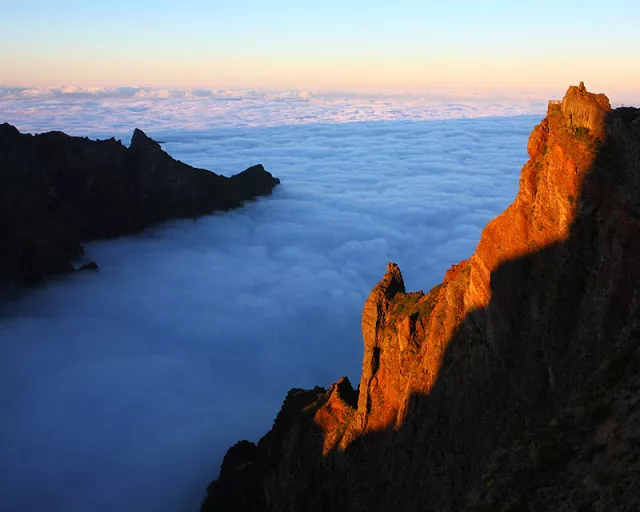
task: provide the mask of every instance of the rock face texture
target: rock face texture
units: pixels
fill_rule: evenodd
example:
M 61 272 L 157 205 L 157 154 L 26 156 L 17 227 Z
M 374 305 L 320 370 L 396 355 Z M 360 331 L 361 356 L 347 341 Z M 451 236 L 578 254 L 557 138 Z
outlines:
M 47 276 L 73 271 L 72 260 L 83 252 L 82 241 L 111 237 L 138 232 L 156 223 L 176 218 L 193 218 L 219 210 L 228 210 L 256 197 L 269 194 L 279 181 L 258 165 L 230 178 L 192 167 L 175 160 L 161 149 L 160 145 L 136 128 L 129 149 L 114 139 L 95 141 L 53 132 L 33 136 L 22 133 L 7 123 L 0 125 L 0 286 L 18 286 L 37 283 Z
M 218 480 L 212 483 L 201 511 L 361 511 L 638 510 L 640 502 L 640 196 L 640 110 L 629 108 L 612 110 L 606 96 L 588 93 L 582 85 L 570 88 L 562 102 L 551 102 L 546 118 L 532 131 L 528 146 L 530 158 L 522 169 L 519 192 L 513 203 L 486 227 L 472 258 L 449 268 L 442 283 L 427 293 L 407 293 L 399 268 L 392 263 L 365 303 L 362 324 L 365 352 L 357 402 L 344 380 L 328 390 L 291 390 L 270 432 L 256 445 L 245 442 L 229 451 Z
M 562 112 L 570 127 L 576 130 L 583 128 L 590 131 L 593 136 L 603 140 L 607 137 L 604 130 L 606 114 L 611 111 L 611 106 L 607 97 L 603 94 L 592 94 L 586 91 L 583 81 L 578 87 L 573 86 L 569 88 L 562 102 Z

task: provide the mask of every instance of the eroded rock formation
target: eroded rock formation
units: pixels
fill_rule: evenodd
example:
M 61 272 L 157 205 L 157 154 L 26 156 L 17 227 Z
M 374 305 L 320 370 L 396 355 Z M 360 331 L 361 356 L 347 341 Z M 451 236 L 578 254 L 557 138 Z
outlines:
M 96 141 L 55 132 L 36 135 L 22 134 L 14 127 L 6 123 L 0 126 L 0 286 L 32 284 L 39 282 L 47 275 L 73 272 L 72 260 L 83 252 L 82 242 L 138 232 L 156 223 L 176 218 L 193 218 L 219 210 L 228 210 L 256 197 L 269 194 L 279 181 L 258 165 L 230 178 L 192 167 L 174 159 L 162 150 L 159 144 L 148 137 L 141 130 L 135 129 L 129 149 L 114 139 Z
M 442 283 L 427 293 L 407 293 L 399 268 L 392 263 L 365 303 L 362 324 L 365 352 L 356 408 L 350 385 L 343 399 L 338 384 L 329 390 L 291 391 L 271 431 L 245 454 L 241 464 L 225 459 L 219 481 L 213 482 L 201 511 L 543 510 L 636 510 L 640 503 L 640 463 L 637 443 L 640 438 L 640 286 L 640 110 L 629 108 L 611 110 L 607 97 L 589 93 L 582 85 L 570 88 L 562 102 L 551 102 L 546 118 L 531 132 L 528 148 L 530 159 L 522 169 L 519 192 L 514 202 L 485 228 L 472 258 L 449 268 Z M 233 483 L 222 477 L 234 471 Z M 241 468 L 252 468 L 245 480 Z

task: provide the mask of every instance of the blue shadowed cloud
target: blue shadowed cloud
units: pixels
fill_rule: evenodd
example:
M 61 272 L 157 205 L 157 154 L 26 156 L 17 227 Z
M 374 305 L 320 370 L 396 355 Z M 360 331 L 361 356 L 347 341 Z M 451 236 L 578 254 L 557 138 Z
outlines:
M 278 126 L 189 128 L 198 119 L 197 108 L 182 100 L 186 118 L 175 112 L 164 113 L 149 99 L 143 112 L 103 99 L 56 118 L 60 128 L 79 133 L 84 123 L 97 135 L 142 124 L 171 154 L 187 163 L 231 174 L 260 161 L 283 182 L 273 195 L 234 212 L 161 226 L 136 237 L 89 244 L 87 257 L 99 261 L 101 272 L 74 276 L 51 284 L 3 310 L 0 322 L 0 501 L 7 510 L 96 511 L 128 510 L 153 511 L 196 510 L 209 479 L 216 476 L 225 449 L 241 437 L 255 440 L 268 430 L 289 387 L 327 386 L 344 374 L 358 382 L 362 353 L 360 315 L 363 302 L 391 259 L 399 263 L 409 288 L 426 290 L 441 280 L 447 267 L 472 253 L 483 226 L 513 199 L 526 155 L 526 137 L 540 116 L 471 119 L 300 124 Z M 22 127 L 40 127 L 50 114 L 18 115 L 10 120 Z M 243 124 L 259 115 L 290 119 L 269 103 L 256 112 L 244 112 Z M 325 115 L 342 117 L 354 105 L 328 106 Z M 108 112 L 99 122 L 91 117 L 94 111 Z

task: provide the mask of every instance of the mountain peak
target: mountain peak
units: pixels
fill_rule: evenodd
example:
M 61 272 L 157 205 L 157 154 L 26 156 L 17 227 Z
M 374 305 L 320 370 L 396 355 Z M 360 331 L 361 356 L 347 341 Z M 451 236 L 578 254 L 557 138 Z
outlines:
M 635 283 L 640 280 L 640 217 L 637 204 L 640 193 L 640 132 L 636 126 L 640 114 L 634 109 L 612 110 L 606 95 L 590 93 L 583 84 L 570 87 L 562 101 L 550 102 L 548 116 L 532 130 L 528 146 L 530 159 L 522 168 L 519 191 L 512 205 L 488 224 L 472 257 L 450 268 L 443 282 L 428 293 L 407 293 L 399 267 L 392 262 L 365 302 L 362 317 L 364 355 L 356 409 L 340 397 L 354 395 L 344 381 L 337 385 L 302 412 L 313 414 L 315 422 L 302 421 L 268 433 L 277 443 L 257 447 L 264 461 L 253 477 L 251 494 L 218 484 L 200 509 L 204 512 L 219 510 L 261 512 L 268 510 L 419 510 L 594 509 L 636 509 L 638 492 L 620 493 L 639 480 L 640 466 L 620 457 L 639 428 L 638 416 L 625 400 L 637 395 L 637 329 L 639 310 Z M 264 500 L 258 507 L 244 506 L 253 496 Z M 325 436 L 312 453 L 308 440 Z
M 136 128 L 133 133 L 130 146 L 130 149 L 134 151 L 146 150 L 146 151 L 154 149 L 161 149 L 160 144 L 151 138 L 146 135 L 142 130 Z
M 387 300 L 391 300 L 399 292 L 404 293 L 405 287 L 403 277 L 399 267 L 396 263 L 390 262 L 387 265 L 387 270 L 382 280 L 378 284 L 372 293 L 377 292 L 383 295 Z
M 585 87 L 584 82 L 580 82 L 579 86 L 570 86 L 563 99 L 561 105 L 562 112 L 566 120 L 569 127 L 577 131 L 581 128 L 586 128 L 594 136 L 603 141 L 606 139 L 605 124 L 605 117 L 612 109 L 608 97 L 603 94 L 598 94 L 590 93 Z

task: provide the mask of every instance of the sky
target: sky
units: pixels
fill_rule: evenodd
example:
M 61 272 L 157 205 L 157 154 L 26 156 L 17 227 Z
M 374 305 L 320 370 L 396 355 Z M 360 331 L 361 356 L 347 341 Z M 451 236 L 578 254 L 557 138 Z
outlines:
M 345 374 L 358 385 L 363 351 L 359 320 L 365 298 L 393 260 L 401 266 L 408 290 L 430 290 L 452 264 L 471 256 L 483 226 L 514 198 L 526 152 L 527 135 L 543 114 L 462 119 L 458 103 L 420 107 L 433 118 L 335 122 L 368 107 L 356 102 L 350 108 L 319 103 L 299 107 L 325 122 L 292 122 L 287 101 L 237 109 L 238 101 L 213 102 L 232 110 L 208 115 L 201 104 L 184 99 L 165 113 L 169 100 L 146 98 L 131 104 L 106 97 L 103 104 L 38 104 L 10 112 L 9 119 L 25 132 L 54 124 L 58 129 L 90 136 L 119 134 L 128 143 L 134 118 L 174 156 L 187 163 L 229 175 L 260 162 L 283 181 L 273 195 L 234 211 L 158 227 L 138 236 L 88 244 L 86 258 L 98 261 L 100 272 L 66 277 L 0 309 L 0 502 L 6 510 L 68 512 L 154 511 L 197 510 L 208 482 L 217 476 L 224 451 L 241 438 L 255 441 L 269 429 L 289 388 L 327 386 Z M 467 112 L 478 116 L 481 105 L 467 105 Z M 215 128 L 194 124 L 203 115 Z M 239 125 L 224 120 L 238 117 L 245 121 Z M 485 114 L 500 113 L 489 103 Z
M 526 2 L 502 1 L 361 1 L 327 0 L 322 2 L 246 0 L 242 2 L 199 0 L 170 1 L 152 0 L 96 2 L 92 1 L 5 0 L 0 19 L 0 86 L 89 85 L 176 87 L 301 89 L 316 88 L 358 91 L 420 92 L 435 89 L 483 90 L 494 89 L 555 90 L 583 80 L 593 89 L 611 93 L 640 89 L 640 31 L 636 30 L 640 12 L 640 2 L 575 0 Z

